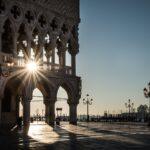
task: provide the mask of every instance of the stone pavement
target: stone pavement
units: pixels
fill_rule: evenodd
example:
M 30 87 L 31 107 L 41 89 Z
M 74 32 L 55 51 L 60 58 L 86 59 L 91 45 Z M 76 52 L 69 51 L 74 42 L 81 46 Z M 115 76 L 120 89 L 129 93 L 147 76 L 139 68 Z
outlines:
M 4 132 L 0 133 L 0 150 L 5 150 L 9 149 L 10 150 L 25 149 L 48 150 L 46 149 L 55 150 L 111 150 L 128 150 L 126 149 L 133 150 L 146 150 L 150 149 L 150 128 L 145 126 L 131 125 L 124 125 L 105 123 L 79 123 L 78 126 L 70 125 L 67 123 L 62 122 L 60 126 L 56 126 L 53 128 L 43 123 L 37 123 L 31 124 L 30 127 L 28 136 L 23 135 L 21 130 L 17 133 L 14 132 L 10 133 L 6 133 Z

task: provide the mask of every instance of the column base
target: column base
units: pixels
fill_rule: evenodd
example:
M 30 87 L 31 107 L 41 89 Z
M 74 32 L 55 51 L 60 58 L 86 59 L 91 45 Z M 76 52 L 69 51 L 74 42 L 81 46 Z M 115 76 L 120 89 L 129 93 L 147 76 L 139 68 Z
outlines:
M 54 127 L 55 123 L 56 122 L 46 122 L 48 125 Z
M 70 111 L 70 119 L 69 123 L 73 125 L 77 125 L 77 104 L 73 103 L 72 103 L 69 105 L 70 109 L 69 107 Z
M 23 134 L 27 135 L 29 130 L 30 125 L 28 124 L 29 125 L 24 125 L 23 128 Z
M 50 121 L 49 119 L 45 119 L 47 120 L 45 121 L 48 125 L 53 126 L 55 125 L 55 121 Z
M 77 121 L 70 121 L 69 124 L 76 125 L 77 125 Z

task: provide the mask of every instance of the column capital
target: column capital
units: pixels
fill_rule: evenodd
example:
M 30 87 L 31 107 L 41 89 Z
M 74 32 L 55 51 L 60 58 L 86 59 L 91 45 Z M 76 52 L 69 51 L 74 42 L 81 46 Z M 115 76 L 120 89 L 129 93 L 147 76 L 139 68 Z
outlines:
M 30 41 L 31 41 L 33 37 L 32 36 L 32 30 L 30 28 L 26 27 L 25 30 L 27 34 L 27 40 Z
M 49 43 L 45 43 L 44 47 L 45 47 L 46 55 L 49 59 L 50 55 L 51 57 L 52 55 L 53 48 L 54 50 L 56 46 L 56 42 L 53 42 L 53 41 Z
M 56 45 L 57 41 L 56 39 L 52 39 L 50 43 L 49 42 L 49 47 L 51 50 L 55 49 L 55 48 L 57 44 Z
M 60 41 L 57 41 L 58 54 L 58 55 L 62 55 L 60 54 L 66 52 L 67 48 L 65 44 Z
M 79 104 L 79 100 L 75 101 L 76 100 L 70 101 L 72 100 L 68 100 L 68 104 L 71 105 L 78 105 Z
M 39 45 L 42 45 L 42 47 L 45 43 L 45 37 L 44 39 L 45 36 L 43 34 L 39 36 L 39 41 L 38 39 Z
M 69 42 L 69 49 L 68 50 L 71 55 L 77 55 L 79 51 L 79 47 L 78 40 L 73 37 L 72 37 Z
M 23 95 L 22 99 L 24 104 L 24 102 L 29 102 L 30 103 L 32 99 L 33 98 L 25 97 Z
M 67 45 L 68 39 L 66 35 L 62 34 L 61 34 L 59 38 L 61 38 L 57 41 L 58 49 L 59 49 L 63 52 L 65 52 L 67 49 Z
M 13 34 L 15 38 L 18 38 L 19 34 L 20 33 L 14 32 Z
M 33 83 L 31 83 L 25 82 L 27 83 L 23 83 L 27 86 L 23 88 L 22 91 L 22 96 L 23 100 L 27 101 L 31 101 L 32 99 L 32 94 L 34 87 Z
M 48 104 L 54 104 L 56 101 L 57 100 L 53 98 L 53 99 L 49 97 L 44 97 L 44 104 L 50 105 Z
M 58 38 L 57 34 L 53 33 L 51 34 L 50 35 L 50 40 L 53 41 L 53 40 L 57 41 L 57 36 Z

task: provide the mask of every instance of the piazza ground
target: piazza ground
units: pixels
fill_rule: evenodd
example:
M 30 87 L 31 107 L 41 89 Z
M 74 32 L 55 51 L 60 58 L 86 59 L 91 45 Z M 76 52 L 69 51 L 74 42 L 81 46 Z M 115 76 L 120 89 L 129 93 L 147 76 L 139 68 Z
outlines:
M 150 129 L 145 125 L 129 124 L 123 125 L 119 124 L 103 123 L 78 123 L 78 126 L 71 125 L 67 123 L 62 122 L 60 126 L 56 126 L 53 128 L 44 123 L 36 122 L 32 124 L 31 123 L 28 136 L 24 136 L 22 133 L 22 130 L 16 132 L 12 131 L 11 133 L 7 133 L 1 130 L 0 137 L 0 150 L 12 149 L 10 150 L 17 149 L 33 149 L 48 150 L 46 149 L 57 150 L 98 150 L 102 149 L 104 150 L 111 149 L 118 150 L 116 149 L 123 150 L 146 150 L 150 149 Z

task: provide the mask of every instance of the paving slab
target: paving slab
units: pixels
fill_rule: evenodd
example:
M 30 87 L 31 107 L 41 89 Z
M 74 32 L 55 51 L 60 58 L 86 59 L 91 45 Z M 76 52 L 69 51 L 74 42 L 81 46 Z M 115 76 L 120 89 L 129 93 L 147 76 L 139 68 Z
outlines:
M 35 122 L 30 125 L 28 136 L 23 135 L 22 130 L 20 130 L 17 132 L 6 133 L 4 132 L 0 132 L 0 150 L 7 150 L 7 149 L 11 150 L 24 149 L 49 150 L 86 150 L 123 150 L 150 150 L 150 130 L 147 126 L 135 125 L 124 125 L 105 123 L 78 123 L 78 126 L 71 125 L 63 121 L 60 126 L 56 126 L 53 128 L 44 123 L 37 123 Z

